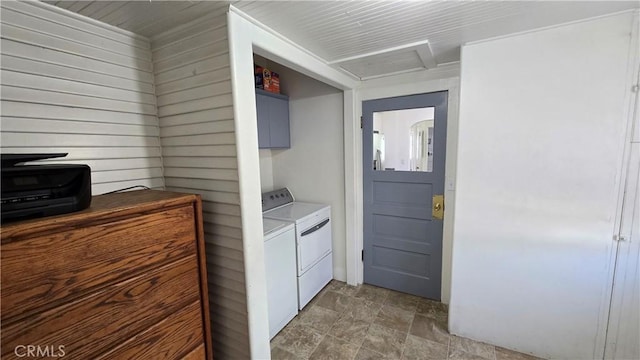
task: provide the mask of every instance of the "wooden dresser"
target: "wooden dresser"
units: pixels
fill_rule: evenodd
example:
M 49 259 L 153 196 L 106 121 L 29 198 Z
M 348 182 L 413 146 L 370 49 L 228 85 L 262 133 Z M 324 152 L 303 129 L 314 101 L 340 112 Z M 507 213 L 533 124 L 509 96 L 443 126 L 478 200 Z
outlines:
M 212 359 L 212 355 L 201 204 L 200 196 L 160 191 L 146 190 L 95 196 L 89 209 L 76 213 L 1 225 L 1 359 L 22 359 L 32 357 L 83 359 Z

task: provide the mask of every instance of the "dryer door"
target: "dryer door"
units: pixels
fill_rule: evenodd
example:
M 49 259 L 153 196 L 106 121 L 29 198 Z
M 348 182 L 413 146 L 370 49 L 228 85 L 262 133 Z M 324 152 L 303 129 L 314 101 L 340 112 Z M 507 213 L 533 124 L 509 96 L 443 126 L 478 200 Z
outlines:
M 315 217 L 297 225 L 297 240 L 298 262 L 298 276 L 300 276 L 321 260 L 324 256 L 331 252 L 332 246 L 331 223 L 330 217 Z

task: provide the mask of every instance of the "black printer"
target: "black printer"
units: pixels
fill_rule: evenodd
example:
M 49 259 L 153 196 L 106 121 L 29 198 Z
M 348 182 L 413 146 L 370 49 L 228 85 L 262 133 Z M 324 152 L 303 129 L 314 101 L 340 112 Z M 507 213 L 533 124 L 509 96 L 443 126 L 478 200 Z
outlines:
M 86 165 L 62 164 L 48 164 L 24 165 L 20 163 L 51 158 L 65 157 L 68 153 L 57 153 L 53 154 L 1 154 L 1 222 L 63 214 L 83 210 L 90 206 L 91 200 L 91 182 L 90 167 Z

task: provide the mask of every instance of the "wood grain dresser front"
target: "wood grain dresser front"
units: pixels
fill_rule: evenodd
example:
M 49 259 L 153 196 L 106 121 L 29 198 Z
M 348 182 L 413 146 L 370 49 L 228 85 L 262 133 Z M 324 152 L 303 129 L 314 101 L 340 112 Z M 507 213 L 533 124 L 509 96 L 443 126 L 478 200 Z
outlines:
M 26 357 L 38 357 L 81 359 L 212 359 L 212 353 L 200 196 L 159 191 L 145 190 L 96 196 L 88 210 L 65 215 L 5 224 L 1 231 L 1 358 L 6 359 L 22 359 Z

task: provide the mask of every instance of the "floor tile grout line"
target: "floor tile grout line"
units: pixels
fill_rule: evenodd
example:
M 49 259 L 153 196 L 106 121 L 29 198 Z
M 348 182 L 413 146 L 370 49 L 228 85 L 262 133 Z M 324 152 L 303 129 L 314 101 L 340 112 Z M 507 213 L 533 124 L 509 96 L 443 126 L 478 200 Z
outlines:
M 366 340 L 366 337 L 371 324 L 372 323 L 369 323 L 366 328 L 364 337 L 355 354 L 354 359 L 355 359 L 361 350 Z M 360 286 L 357 286 L 358 290 L 353 293 L 354 294 L 350 296 L 352 301 L 357 298 L 355 296 L 359 290 Z
M 310 359 L 313 354 L 318 348 L 321 343 L 325 340 L 326 336 L 328 336 L 328 333 L 333 325 L 332 323 L 328 330 L 326 330 L 323 334 L 322 332 L 322 336 L 320 340 L 316 345 L 307 358 L 308 359 Z M 332 291 L 333 290 L 326 287 L 325 286 L 326 291 L 320 297 L 324 297 L 328 291 Z M 310 307 L 320 306 L 318 307 L 325 308 L 317 304 L 314 304 Z M 342 313 L 343 312 L 339 312 L 335 311 L 337 314 L 338 312 L 338 319 Z M 328 309 L 329 310 L 333 311 L 334 310 Z M 311 310 L 311 308 L 308 309 Z M 321 290 L 322 291 L 325 289 Z
M 415 317 L 417 313 L 417 305 L 416 303 L 416 308 L 413 312 L 413 314 L 411 322 L 410 322 L 402 349 L 400 359 L 404 359 L 404 353 L 406 349 L 407 341 L 408 341 L 412 326 L 415 319 Z
M 323 342 L 325 337 L 326 337 L 326 334 L 323 334 L 320 340 L 309 354 L 306 358 L 307 360 L 310 359 L 313 354 L 317 349 L 322 342 Z
M 363 339 L 363 340 L 355 354 L 354 359 L 356 358 L 362 348 L 363 345 L 366 340 L 366 332 L 365 335 L 365 339 Z M 368 327 L 367 330 L 368 332 Z

